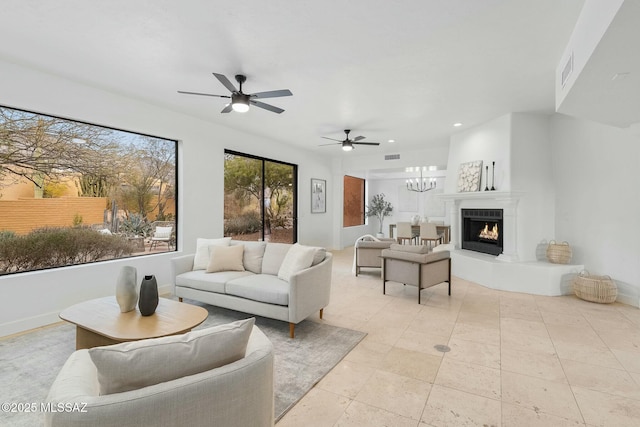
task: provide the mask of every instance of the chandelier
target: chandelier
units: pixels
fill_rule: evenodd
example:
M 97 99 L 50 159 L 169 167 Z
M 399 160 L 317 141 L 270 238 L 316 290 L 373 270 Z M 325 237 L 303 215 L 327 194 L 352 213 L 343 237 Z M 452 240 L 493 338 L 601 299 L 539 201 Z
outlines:
M 426 167 L 418 167 L 414 168 L 407 168 L 405 172 L 412 172 L 417 169 L 420 173 L 420 178 L 411 179 L 407 179 L 406 182 L 407 190 L 415 192 L 426 192 L 432 190 L 436 188 L 436 182 L 435 178 L 428 178 L 423 177 L 423 170 L 426 171 Z

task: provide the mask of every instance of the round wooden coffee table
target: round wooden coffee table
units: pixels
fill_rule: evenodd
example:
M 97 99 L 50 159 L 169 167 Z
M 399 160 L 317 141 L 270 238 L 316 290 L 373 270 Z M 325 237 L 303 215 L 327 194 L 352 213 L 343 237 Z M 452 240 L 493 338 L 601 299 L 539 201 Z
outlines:
M 83 349 L 125 342 L 185 333 L 202 323 L 208 317 L 208 311 L 201 307 L 164 298 L 159 298 L 159 304 L 154 314 L 149 316 L 142 316 L 138 309 L 122 314 L 114 296 L 110 296 L 79 303 L 64 310 L 59 314 L 60 318 L 76 325 L 76 349 Z

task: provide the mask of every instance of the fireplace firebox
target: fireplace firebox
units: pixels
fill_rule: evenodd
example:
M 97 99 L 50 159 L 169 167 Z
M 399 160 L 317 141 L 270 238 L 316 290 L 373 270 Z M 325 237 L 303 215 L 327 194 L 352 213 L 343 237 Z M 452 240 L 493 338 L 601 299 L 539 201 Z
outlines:
M 500 255 L 503 251 L 503 209 L 461 209 L 462 225 L 462 249 L 465 249 L 493 255 Z

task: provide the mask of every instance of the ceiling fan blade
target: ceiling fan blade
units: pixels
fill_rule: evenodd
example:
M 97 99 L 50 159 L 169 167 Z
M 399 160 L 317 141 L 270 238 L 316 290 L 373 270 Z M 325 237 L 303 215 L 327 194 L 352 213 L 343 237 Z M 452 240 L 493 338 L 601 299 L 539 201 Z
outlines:
M 322 146 L 337 145 L 342 145 L 342 142 L 337 143 L 323 144 L 318 145 L 318 146 Z M 329 139 L 331 138 L 326 138 Z
M 250 95 L 253 99 L 253 97 L 261 99 L 278 97 L 291 96 L 293 95 L 291 91 L 287 89 L 283 89 L 285 90 L 278 90 L 270 91 L 255 93 Z
M 232 111 L 232 104 L 230 103 L 225 106 L 225 108 L 220 112 L 223 113 L 228 113 Z
M 215 97 L 226 98 L 230 98 L 230 96 L 222 95 L 211 94 L 195 92 L 185 91 L 177 91 L 178 93 L 183 94 L 193 95 L 206 96 Z
M 363 139 L 365 139 L 365 137 L 363 136 L 358 136 L 354 138 L 353 141 L 359 141 Z
M 285 110 L 278 107 L 277 107 L 264 103 L 258 101 L 250 100 L 250 103 L 256 106 L 257 107 L 265 109 L 272 112 L 280 114 Z
M 227 77 L 221 74 L 215 73 L 212 74 L 232 93 L 237 91 L 237 90 Z
M 370 142 L 352 142 L 352 144 L 365 145 L 369 145 L 376 146 L 380 145 L 380 143 Z
M 340 140 L 332 138 L 327 137 L 323 137 L 321 138 L 326 139 L 340 142 L 341 144 L 343 141 L 344 140 Z

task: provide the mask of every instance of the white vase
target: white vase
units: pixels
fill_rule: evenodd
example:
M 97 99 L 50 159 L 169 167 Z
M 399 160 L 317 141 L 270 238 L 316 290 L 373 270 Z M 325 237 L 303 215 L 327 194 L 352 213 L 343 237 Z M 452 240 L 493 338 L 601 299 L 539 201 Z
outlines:
M 138 301 L 137 282 L 137 271 L 135 267 L 129 266 L 123 266 L 120 271 L 116 285 L 116 299 L 119 305 L 121 312 L 128 312 L 135 309 Z
M 379 238 L 384 238 L 384 233 L 382 233 L 378 232 L 377 234 L 376 232 L 376 237 Z
M 420 224 L 420 215 L 414 215 L 411 219 L 411 225 L 415 226 Z

